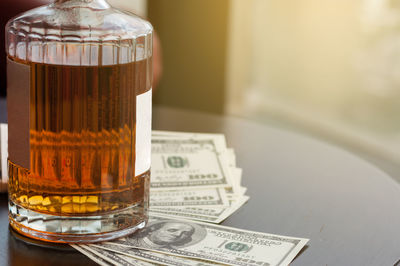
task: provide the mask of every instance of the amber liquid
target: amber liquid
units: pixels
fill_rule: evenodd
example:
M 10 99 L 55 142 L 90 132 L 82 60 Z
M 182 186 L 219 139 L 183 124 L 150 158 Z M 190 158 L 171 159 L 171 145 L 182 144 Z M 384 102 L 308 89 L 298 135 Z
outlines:
M 106 66 L 76 66 L 56 65 L 28 62 L 20 62 L 31 66 L 30 117 L 30 169 L 23 169 L 10 162 L 9 175 L 9 190 L 11 200 L 22 207 L 47 214 L 73 216 L 92 215 L 118 210 L 134 205 L 147 205 L 149 171 L 135 177 L 135 144 L 136 96 L 149 90 L 151 85 L 151 77 L 148 73 L 151 68 L 151 58 L 137 62 Z

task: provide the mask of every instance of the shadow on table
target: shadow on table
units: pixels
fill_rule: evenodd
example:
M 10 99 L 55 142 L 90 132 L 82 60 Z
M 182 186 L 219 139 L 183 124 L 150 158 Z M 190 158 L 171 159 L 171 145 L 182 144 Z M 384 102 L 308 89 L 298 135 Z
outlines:
M 20 265 L 38 266 L 47 265 L 67 266 L 72 265 L 96 265 L 95 263 L 68 245 L 60 244 L 48 243 L 28 238 L 19 234 L 9 226 L 8 243 L 8 259 L 9 265 L 15 266 Z
M 15 266 L 20 265 L 38 266 L 49 265 L 65 266 L 74 265 L 74 266 L 81 265 L 96 265 L 95 263 L 68 245 L 43 242 L 38 240 L 31 239 L 21 235 L 14 230 L 9 225 L 8 244 L 8 259 L 9 265 Z

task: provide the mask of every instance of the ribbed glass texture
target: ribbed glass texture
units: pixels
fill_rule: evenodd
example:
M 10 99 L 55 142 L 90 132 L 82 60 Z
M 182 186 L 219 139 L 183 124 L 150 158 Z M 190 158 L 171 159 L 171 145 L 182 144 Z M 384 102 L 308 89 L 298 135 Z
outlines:
M 85 0 L 65 0 L 56 2 L 50 5 L 37 8 L 29 11 L 17 17 L 9 22 L 6 27 L 6 50 L 9 56 L 18 58 L 25 61 L 53 64 L 78 65 L 104 65 L 121 64 L 141 60 L 152 56 L 152 26 L 142 19 L 132 14 L 112 8 L 105 1 Z

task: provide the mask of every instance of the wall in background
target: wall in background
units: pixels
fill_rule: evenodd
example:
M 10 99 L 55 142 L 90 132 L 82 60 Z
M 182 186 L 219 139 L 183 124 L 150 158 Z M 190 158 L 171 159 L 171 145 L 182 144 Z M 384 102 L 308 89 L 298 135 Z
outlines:
M 228 12 L 230 0 L 225 0 L 148 0 L 148 16 L 160 38 L 163 50 L 164 74 L 160 84 L 154 95 L 156 104 L 220 113 L 224 111 L 224 98 L 226 59 Z
M 265 122 L 276 121 L 329 140 L 353 151 L 383 167 L 386 171 L 399 174 L 400 160 L 400 81 L 399 65 L 400 59 L 400 8 L 399 1 L 387 0 L 357 0 L 351 1 L 341 0 L 331 1 L 309 0 L 294 1 L 288 0 L 231 0 L 231 10 L 228 45 L 229 49 L 226 94 L 226 112 L 231 115 L 237 115 Z

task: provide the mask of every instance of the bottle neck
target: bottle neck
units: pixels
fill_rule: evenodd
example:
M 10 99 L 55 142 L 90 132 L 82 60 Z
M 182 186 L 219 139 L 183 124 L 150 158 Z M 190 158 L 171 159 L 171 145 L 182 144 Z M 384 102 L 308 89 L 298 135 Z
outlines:
M 54 4 L 53 5 L 57 7 L 65 7 L 69 8 L 78 7 L 87 7 L 95 9 L 105 9 L 110 8 L 110 6 L 107 2 L 106 0 L 54 0 Z

